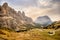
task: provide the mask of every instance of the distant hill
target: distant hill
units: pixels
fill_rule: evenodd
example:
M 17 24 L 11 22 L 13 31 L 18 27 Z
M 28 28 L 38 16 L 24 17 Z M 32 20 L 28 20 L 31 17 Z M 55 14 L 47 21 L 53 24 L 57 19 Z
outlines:
M 60 27 L 60 21 L 56 21 L 54 22 L 46 27 L 46 28 L 51 29 L 59 29 Z
M 51 19 L 47 16 L 41 16 L 37 17 L 37 18 L 35 22 L 36 23 L 43 25 L 41 26 L 46 26 L 52 23 Z

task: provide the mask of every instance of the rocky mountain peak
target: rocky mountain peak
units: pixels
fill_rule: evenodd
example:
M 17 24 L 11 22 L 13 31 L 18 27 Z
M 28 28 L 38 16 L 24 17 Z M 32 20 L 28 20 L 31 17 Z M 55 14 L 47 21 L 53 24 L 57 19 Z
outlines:
M 11 28 L 16 30 L 18 28 L 19 31 L 19 28 L 24 28 L 19 26 L 25 24 L 29 24 L 33 22 L 31 21 L 32 19 L 31 18 L 26 16 L 24 10 L 23 12 L 19 11 L 18 12 L 16 11 L 12 8 L 8 6 L 8 3 L 4 3 L 4 4 L 0 6 L 0 27 L 6 27 Z
M 22 11 L 22 14 L 25 18 L 25 13 L 26 12 Z
M 18 11 L 18 13 L 21 13 L 21 11 Z
M 5 8 L 8 7 L 8 3 L 5 2 L 2 6 Z
M 44 26 L 46 26 L 52 23 L 51 19 L 47 16 L 41 16 L 37 17 L 37 18 L 35 22 L 36 23 L 38 23 Z
M 7 14 L 8 12 L 9 7 L 8 9 L 8 3 L 4 3 L 4 4 L 0 6 L 0 15 L 3 16 Z

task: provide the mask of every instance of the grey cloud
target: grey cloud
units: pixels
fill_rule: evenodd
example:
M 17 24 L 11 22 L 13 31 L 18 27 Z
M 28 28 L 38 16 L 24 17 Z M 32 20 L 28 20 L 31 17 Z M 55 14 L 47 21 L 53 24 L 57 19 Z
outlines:
M 25 6 L 23 7 L 32 6 L 36 6 L 37 4 L 37 0 L 8 0 L 6 1 L 13 5 L 20 6 Z
M 29 6 L 35 7 L 44 8 L 42 9 L 50 8 L 54 7 L 54 4 L 59 5 L 60 5 L 59 2 L 60 4 L 60 0 L 43 0 L 43 2 L 45 2 L 49 5 L 46 5 L 46 6 L 40 3 L 39 4 L 39 0 L 0 0 L 0 3 L 4 1 L 8 3 L 13 6 L 14 6 L 18 7 L 16 6 L 23 7 L 31 7 Z M 58 10 L 60 7 L 60 6 L 58 6 Z M 42 0 L 40 0 L 40 1 L 41 1 Z
M 2 2 L 6 2 L 10 4 L 16 6 L 14 5 L 19 6 L 25 6 L 23 7 L 30 6 L 36 6 L 37 4 L 37 0 L 0 0 L 0 4 Z
M 60 9 L 60 0 L 46 0 L 48 4 L 48 5 L 45 6 L 40 4 L 41 5 L 40 8 L 50 8 L 54 7 L 55 3 L 59 11 Z
M 51 8 L 53 4 L 50 3 L 52 3 L 57 0 L 52 0 L 52 2 L 49 0 L 43 0 L 45 1 L 49 4 L 45 6 L 43 5 L 38 3 L 38 0 L 0 0 L 1 1 L 3 2 L 4 1 L 8 2 L 10 5 L 17 6 L 28 7 L 30 6 L 35 7 L 46 8 Z
M 0 0 L 0 6 L 1 4 L 3 0 Z
M 56 2 L 60 2 L 60 0 L 53 0 L 51 1 L 55 3 Z

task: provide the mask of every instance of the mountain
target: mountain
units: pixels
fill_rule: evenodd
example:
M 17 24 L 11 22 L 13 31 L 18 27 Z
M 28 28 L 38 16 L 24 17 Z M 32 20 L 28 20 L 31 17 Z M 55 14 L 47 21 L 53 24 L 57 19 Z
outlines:
M 56 21 L 54 22 L 46 27 L 46 28 L 51 29 L 59 29 L 60 27 L 60 21 Z
M 39 18 L 38 16 L 35 22 L 36 23 L 43 25 L 41 26 L 46 26 L 52 23 L 51 19 L 47 16 L 40 16 Z
M 26 27 L 21 27 L 21 25 L 30 24 L 34 23 L 33 22 L 32 18 L 26 16 L 24 10 L 23 12 L 19 11 L 18 12 L 13 9 L 14 8 L 9 7 L 8 3 L 4 3 L 3 5 L 0 5 L 0 27 L 4 27 L 11 28 L 17 30 L 19 30 L 20 27 L 21 29 Z

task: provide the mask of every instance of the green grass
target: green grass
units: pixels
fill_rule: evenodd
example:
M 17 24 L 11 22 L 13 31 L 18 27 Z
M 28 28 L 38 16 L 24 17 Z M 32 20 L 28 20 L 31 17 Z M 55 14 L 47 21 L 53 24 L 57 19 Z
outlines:
M 54 35 L 49 35 L 48 32 L 54 30 L 52 29 L 42 29 L 44 30 L 38 29 L 32 29 L 28 31 L 23 32 L 19 32 L 18 34 L 18 32 L 10 31 L 4 29 L 0 29 L 0 40 L 3 40 L 1 39 L 6 40 L 60 40 L 60 30 L 56 30 L 56 34 Z

